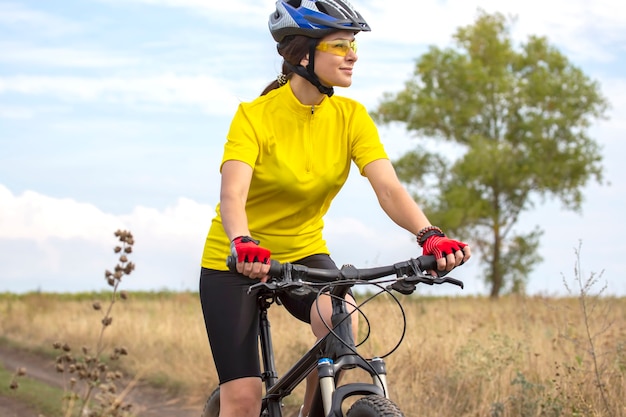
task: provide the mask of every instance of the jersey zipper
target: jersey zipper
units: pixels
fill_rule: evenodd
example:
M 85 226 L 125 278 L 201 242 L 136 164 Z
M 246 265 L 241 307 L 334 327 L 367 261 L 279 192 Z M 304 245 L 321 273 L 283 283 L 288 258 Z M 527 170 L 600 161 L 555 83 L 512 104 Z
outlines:
M 306 152 L 307 152 L 305 165 L 305 169 L 307 173 L 313 172 L 312 171 L 313 157 L 312 152 L 313 154 L 313 146 L 312 139 L 314 130 L 313 125 L 315 110 L 315 105 L 311 105 L 311 113 L 309 119 L 309 123 L 308 136 L 306 139 Z

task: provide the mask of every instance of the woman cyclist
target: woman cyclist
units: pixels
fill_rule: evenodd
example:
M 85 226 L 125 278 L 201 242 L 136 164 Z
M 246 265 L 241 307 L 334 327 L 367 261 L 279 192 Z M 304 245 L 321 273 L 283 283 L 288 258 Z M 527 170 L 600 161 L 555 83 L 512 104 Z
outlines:
M 364 18 L 345 0 L 279 0 L 269 19 L 269 28 L 283 59 L 282 73 L 252 102 L 240 104 L 229 129 L 221 165 L 221 185 L 220 200 L 205 243 L 200 281 L 200 295 L 207 332 L 220 383 L 220 417 L 259 417 L 261 402 L 262 386 L 257 345 L 257 320 L 256 297 L 247 294 L 248 287 L 257 280 L 267 280 L 270 258 L 317 268 L 336 268 L 323 237 L 323 217 L 347 178 L 352 161 L 369 181 L 383 210 L 399 226 L 416 235 L 424 254 L 433 254 L 437 259 L 438 269 L 448 271 L 467 261 L 471 257 L 470 248 L 465 243 L 447 238 L 439 228 L 432 226 L 423 212 L 400 183 L 380 141 L 376 126 L 364 106 L 353 100 L 334 95 L 333 87 L 349 87 L 357 60 L 355 34 L 371 30 Z M 305 297 L 285 296 L 280 299 L 289 312 L 310 325 L 317 340 L 325 335 L 332 310 L 329 297 L 322 298 L 321 318 L 314 304 L 315 294 Z M 315 375 L 310 375 L 300 416 L 308 415 L 315 387 Z M 237 273 L 230 272 L 224 262 L 230 254 L 237 257 Z

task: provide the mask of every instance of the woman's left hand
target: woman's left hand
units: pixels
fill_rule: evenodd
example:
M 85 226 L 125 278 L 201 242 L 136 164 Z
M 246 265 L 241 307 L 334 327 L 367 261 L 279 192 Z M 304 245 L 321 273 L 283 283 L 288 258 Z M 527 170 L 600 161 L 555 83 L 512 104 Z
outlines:
M 457 266 L 461 265 L 469 260 L 471 256 L 470 246 L 463 242 L 451 239 L 445 236 L 435 235 L 431 235 L 423 244 L 423 254 L 436 256 L 438 270 L 448 272 Z

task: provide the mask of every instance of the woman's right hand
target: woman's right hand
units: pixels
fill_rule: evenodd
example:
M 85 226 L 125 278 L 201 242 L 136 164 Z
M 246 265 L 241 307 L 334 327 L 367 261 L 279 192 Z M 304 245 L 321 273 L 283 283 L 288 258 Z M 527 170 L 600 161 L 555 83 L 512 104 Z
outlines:
M 267 280 L 270 267 L 270 250 L 258 245 L 260 242 L 248 236 L 240 236 L 232 240 L 231 245 L 231 253 L 237 260 L 236 268 L 239 273 L 254 279 L 260 279 L 263 283 Z

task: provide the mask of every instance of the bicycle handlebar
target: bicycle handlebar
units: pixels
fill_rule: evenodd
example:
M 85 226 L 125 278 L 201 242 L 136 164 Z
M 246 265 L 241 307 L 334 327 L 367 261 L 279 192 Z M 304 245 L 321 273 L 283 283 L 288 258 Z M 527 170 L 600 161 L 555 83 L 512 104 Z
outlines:
M 353 285 L 360 281 L 369 281 L 388 276 L 394 275 L 398 278 L 390 287 L 404 294 L 409 294 L 415 290 L 415 285 L 421 283 L 431 285 L 448 283 L 464 288 L 464 283 L 459 280 L 441 275 L 436 277 L 425 273 L 424 271 L 437 270 L 435 257 L 428 255 L 380 267 L 357 268 L 352 265 L 343 265 L 339 270 L 329 269 L 310 268 L 303 265 L 287 263 L 281 263 L 272 259 L 268 275 L 276 279 L 276 281 L 255 284 L 249 290 L 262 287 L 272 290 L 300 287 L 308 279 L 323 282 L 335 282 L 339 284 Z M 227 260 L 227 264 L 231 271 L 236 271 L 236 259 L 230 255 Z

